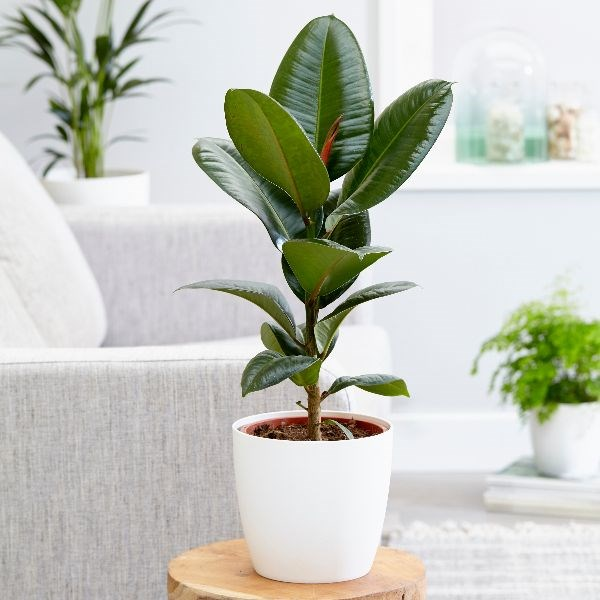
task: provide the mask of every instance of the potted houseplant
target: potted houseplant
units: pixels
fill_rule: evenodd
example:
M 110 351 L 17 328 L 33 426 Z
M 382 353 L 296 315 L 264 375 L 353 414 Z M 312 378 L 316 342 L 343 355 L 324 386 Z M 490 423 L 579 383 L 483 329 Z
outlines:
M 397 98 L 374 122 L 370 83 L 361 50 L 348 26 L 331 15 L 312 20 L 296 37 L 280 64 L 268 95 L 248 88 L 228 90 L 225 99 L 226 124 L 232 141 L 209 138 L 199 139 L 192 150 L 197 163 L 213 181 L 261 220 L 281 258 L 282 270 L 290 289 L 304 306 L 305 323 L 297 324 L 284 295 L 273 285 L 244 281 L 214 280 L 188 284 L 181 289 L 209 289 L 236 295 L 261 307 L 273 320 L 263 323 L 260 336 L 266 349 L 250 360 L 240 382 L 243 396 L 289 379 L 306 390 L 306 401 L 295 411 L 254 415 L 233 423 L 234 462 L 239 505 L 244 531 L 255 569 L 266 578 L 305 583 L 342 581 L 363 576 L 370 570 L 381 535 L 391 472 L 392 428 L 388 421 L 363 415 L 321 411 L 326 398 L 350 386 L 387 396 L 409 395 L 403 380 L 391 375 L 378 374 L 338 377 L 328 389 L 319 389 L 319 371 L 336 344 L 338 328 L 352 309 L 365 302 L 410 289 L 415 284 L 403 281 L 380 283 L 355 292 L 331 310 L 331 306 L 352 284 L 360 273 L 392 250 L 372 245 L 368 210 L 386 199 L 413 173 L 436 140 L 447 119 L 453 101 L 450 83 L 434 79 L 420 83 Z M 330 184 L 344 175 L 340 190 Z
M 162 80 L 158 78 L 139 78 L 131 75 L 141 58 L 129 55 L 132 49 L 153 39 L 151 29 L 166 19 L 171 11 L 165 11 L 149 16 L 153 0 L 143 2 L 117 42 L 112 27 L 113 0 L 103 0 L 99 5 L 97 32 L 88 54 L 78 20 L 82 0 L 50 0 L 39 5 L 19 8 L 15 16 L 8 17 L 8 24 L 0 30 L 0 44 L 20 48 L 42 63 L 44 70 L 29 80 L 24 88 L 28 90 L 43 81 L 52 80 L 56 89 L 48 98 L 49 111 L 56 119 L 54 131 L 36 137 L 51 140 L 43 150 L 48 159 L 43 172 L 43 183 L 57 203 L 112 204 L 146 204 L 149 200 L 149 173 L 130 170 L 107 170 L 105 164 L 106 152 L 111 143 L 140 140 L 139 136 L 123 135 L 107 139 L 108 109 L 115 101 L 137 96 L 144 87 Z M 54 168 L 61 162 L 70 162 L 71 168 Z
M 504 358 L 493 374 L 489 390 L 498 385 L 503 400 L 512 400 L 523 416 L 529 416 L 530 427 L 536 467 L 542 474 L 566 478 L 584 478 L 597 474 L 600 467 L 600 321 L 586 321 L 577 314 L 577 308 L 566 290 L 562 289 L 553 293 L 547 301 L 537 301 L 524 304 L 508 317 L 499 333 L 484 343 L 473 365 L 473 373 L 477 372 L 479 361 L 482 355 L 491 352 L 504 354 Z

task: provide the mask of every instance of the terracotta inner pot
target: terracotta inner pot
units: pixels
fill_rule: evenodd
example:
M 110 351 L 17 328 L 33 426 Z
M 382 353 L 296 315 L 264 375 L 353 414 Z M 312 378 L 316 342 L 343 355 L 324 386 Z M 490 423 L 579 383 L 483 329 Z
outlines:
M 275 428 L 281 425 L 298 424 L 307 424 L 307 417 L 301 416 L 295 417 L 285 417 L 262 420 L 240 427 L 241 432 L 253 435 L 256 428 L 265 424 L 271 425 L 274 429 Z M 370 432 L 374 435 L 380 434 L 388 429 L 377 424 L 366 421 L 344 417 L 323 417 L 326 418 L 331 418 L 343 424 L 346 424 L 352 421 L 356 423 L 362 428 Z

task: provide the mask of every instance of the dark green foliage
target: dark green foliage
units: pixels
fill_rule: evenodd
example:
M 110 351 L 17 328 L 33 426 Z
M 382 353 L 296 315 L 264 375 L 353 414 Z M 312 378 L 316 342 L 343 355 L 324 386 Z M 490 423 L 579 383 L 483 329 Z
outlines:
M 433 79 L 419 84 L 395 100 L 374 123 L 369 78 L 360 49 L 349 27 L 331 15 L 312 20 L 298 35 L 279 66 L 269 96 L 255 90 L 228 90 L 225 102 L 226 123 L 233 142 L 205 138 L 198 141 L 193 150 L 195 161 L 221 188 L 256 215 L 264 225 L 281 255 L 282 272 L 291 291 L 303 303 L 307 322 L 291 328 L 290 311 L 281 309 L 281 294 L 271 289 L 268 294 L 248 282 L 233 282 L 204 282 L 187 287 L 218 289 L 244 297 L 268 311 L 278 324 L 263 323 L 260 336 L 267 350 L 252 360 L 242 380 L 243 395 L 273 385 L 289 377 L 295 384 L 306 388 L 310 439 L 319 439 L 320 403 L 331 394 L 351 386 L 382 395 L 409 395 L 404 381 L 394 376 L 377 374 L 338 378 L 330 390 L 321 392 L 318 386 L 320 368 L 335 346 L 340 324 L 357 305 L 415 287 L 411 282 L 391 282 L 371 286 L 352 295 L 319 321 L 319 311 L 339 298 L 353 284 L 360 273 L 392 250 L 371 245 L 371 228 L 368 210 L 390 196 L 416 169 L 438 137 L 453 103 L 450 83 Z M 332 187 L 330 182 L 345 174 L 341 189 Z
M 511 400 L 520 410 L 522 414 L 532 410 L 537 411 L 540 423 L 549 418 L 560 403 L 575 404 L 600 400 L 600 321 L 587 321 L 580 317 L 567 291 L 563 289 L 556 291 L 547 302 L 539 301 L 524 304 L 512 313 L 503 325 L 499 333 L 484 343 L 473 365 L 472 374 L 476 374 L 481 356 L 489 352 L 500 353 L 505 357 L 492 375 L 490 391 L 497 386 L 504 401 Z
M 373 128 L 373 104 L 368 73 L 360 48 L 354 36 L 345 23 L 331 16 L 314 19 L 299 33 L 284 57 L 273 81 L 270 95 L 284 106 L 298 120 L 318 153 L 322 154 L 331 126 L 340 117 L 339 131 L 326 164 L 332 181 L 343 175 L 359 161 L 367 149 Z

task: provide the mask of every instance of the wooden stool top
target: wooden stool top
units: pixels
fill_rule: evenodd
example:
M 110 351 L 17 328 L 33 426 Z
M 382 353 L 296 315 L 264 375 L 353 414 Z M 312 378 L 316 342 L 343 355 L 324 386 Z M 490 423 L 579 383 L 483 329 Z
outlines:
M 295 584 L 278 582 L 261 577 L 253 570 L 245 541 L 241 539 L 217 543 L 193 549 L 171 560 L 168 567 L 168 600 L 279 600 L 283 599 L 304 600 L 355 600 L 360 599 L 403 600 L 425 600 L 426 594 L 425 570 L 422 563 L 416 556 L 391 548 L 379 548 L 373 568 L 369 574 L 361 578 L 347 582 L 326 584 Z

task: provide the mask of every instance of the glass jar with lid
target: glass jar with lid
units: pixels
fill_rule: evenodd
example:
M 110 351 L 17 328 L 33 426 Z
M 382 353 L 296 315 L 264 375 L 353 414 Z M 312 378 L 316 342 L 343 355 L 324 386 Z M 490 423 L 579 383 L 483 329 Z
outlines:
M 546 82 L 544 62 L 540 52 L 533 42 L 521 34 L 507 29 L 486 34 L 467 43 L 458 54 L 455 65 L 457 83 L 455 112 L 457 160 L 467 162 L 513 163 L 545 160 L 547 155 L 545 106 Z

